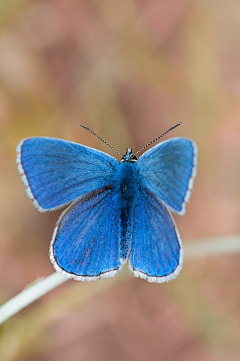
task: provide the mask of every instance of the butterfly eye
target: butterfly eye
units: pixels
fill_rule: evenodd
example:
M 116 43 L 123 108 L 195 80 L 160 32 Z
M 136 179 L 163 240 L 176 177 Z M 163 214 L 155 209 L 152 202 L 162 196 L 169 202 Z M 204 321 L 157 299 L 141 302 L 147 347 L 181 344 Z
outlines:
M 139 159 L 134 155 L 132 157 L 131 155 L 130 162 L 135 162 Z

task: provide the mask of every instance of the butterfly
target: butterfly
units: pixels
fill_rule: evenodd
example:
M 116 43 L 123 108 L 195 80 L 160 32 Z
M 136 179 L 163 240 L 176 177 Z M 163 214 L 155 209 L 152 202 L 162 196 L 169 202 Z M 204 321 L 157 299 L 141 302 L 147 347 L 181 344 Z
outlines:
M 163 141 L 145 152 L 137 159 L 137 154 L 155 141 L 180 124 L 179 123 L 134 154 L 131 148 L 127 149 L 120 162 L 112 156 L 100 151 L 77 143 L 50 137 L 34 137 L 21 140 L 17 147 L 17 166 L 27 194 L 33 204 L 39 212 L 53 211 L 68 206 L 61 215 L 54 230 L 50 246 L 49 257 L 56 271 L 61 272 L 74 280 L 87 281 L 114 276 L 128 262 L 130 271 L 135 277 L 139 277 L 151 282 L 162 283 L 174 279 L 181 271 L 183 259 L 183 248 L 179 233 L 170 212 L 185 214 L 185 208 L 190 196 L 196 171 L 197 157 L 197 146 L 193 140 L 178 137 Z M 101 139 L 87 127 L 82 126 Z

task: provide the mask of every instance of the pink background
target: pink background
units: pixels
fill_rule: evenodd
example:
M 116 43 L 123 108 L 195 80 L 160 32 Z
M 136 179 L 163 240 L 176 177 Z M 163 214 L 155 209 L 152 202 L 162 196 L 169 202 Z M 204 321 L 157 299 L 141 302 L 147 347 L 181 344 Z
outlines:
M 67 139 L 100 149 L 115 156 L 104 144 L 78 126 L 78 122 L 85 124 L 122 153 L 130 146 L 136 151 L 180 121 L 182 125 L 165 137 L 186 136 L 196 140 L 199 150 L 198 174 L 191 200 L 184 217 L 175 216 L 184 246 L 200 237 L 226 236 L 240 232 L 240 10 L 238 1 L 194 0 L 53 0 L 45 1 L 13 0 L 2 2 L 0 21 L 0 166 L 0 304 L 5 302 L 39 277 L 44 277 L 54 272 L 47 255 L 52 232 L 59 212 L 40 214 L 35 210 L 26 196 L 15 165 L 15 147 L 22 137 L 46 135 Z M 240 357 L 240 255 L 226 255 L 187 260 L 178 278 L 168 284 L 158 285 L 134 278 L 125 270 L 113 279 L 84 284 L 79 282 L 69 281 L 19 313 L 0 327 L 0 361 L 195 361 L 238 361 Z

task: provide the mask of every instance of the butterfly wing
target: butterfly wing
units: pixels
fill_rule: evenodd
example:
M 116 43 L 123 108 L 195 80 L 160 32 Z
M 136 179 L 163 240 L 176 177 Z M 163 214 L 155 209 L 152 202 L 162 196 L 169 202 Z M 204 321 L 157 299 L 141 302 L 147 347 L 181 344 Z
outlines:
M 143 278 L 151 282 L 163 283 L 175 278 L 179 273 L 182 267 L 183 256 L 183 252 L 181 240 L 178 231 L 170 214 L 163 202 L 148 190 L 142 189 L 139 193 L 136 203 L 133 209 L 132 218 L 132 241 L 130 254 L 129 267 L 134 276 Z
M 184 138 L 173 138 L 157 145 L 143 154 L 138 161 L 139 172 L 142 182 L 146 187 L 148 189 L 158 197 L 174 212 L 181 214 L 185 214 L 185 206 L 189 199 L 191 192 L 194 178 L 196 174 L 197 154 L 197 147 L 194 141 Z
M 36 208 L 41 212 L 60 208 L 71 201 L 84 194 L 111 183 L 111 178 L 116 168 L 119 163 L 116 159 L 104 153 L 89 147 L 59 139 L 44 137 L 38 137 L 34 138 L 28 138 L 21 141 L 17 148 L 17 158 L 18 170 L 26 189 L 27 194 Z
M 108 277 L 112 277 L 121 269 L 120 254 L 120 242 L 122 230 L 118 199 L 112 191 L 110 185 L 96 190 L 81 197 L 75 202 L 61 215 L 54 231 L 50 247 L 50 258 L 56 270 L 65 274 L 77 280 L 86 281 L 96 280 L 100 278 Z

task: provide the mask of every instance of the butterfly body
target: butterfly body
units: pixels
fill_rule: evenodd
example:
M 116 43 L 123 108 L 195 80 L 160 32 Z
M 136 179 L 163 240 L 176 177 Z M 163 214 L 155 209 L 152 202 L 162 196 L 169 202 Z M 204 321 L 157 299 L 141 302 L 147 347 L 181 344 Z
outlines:
M 58 209 L 68 204 L 68 208 L 61 215 L 54 230 L 50 247 L 50 258 L 56 270 L 78 280 L 87 281 L 114 276 L 127 261 L 134 276 L 143 278 L 151 282 L 164 282 L 175 278 L 181 270 L 183 257 L 182 243 L 170 211 L 184 215 L 186 203 L 189 199 L 196 171 L 197 149 L 194 142 L 186 138 L 173 138 L 161 143 L 144 153 L 138 160 L 129 147 L 120 162 L 106 153 L 75 143 L 53 138 L 40 137 L 23 139 L 17 147 L 17 163 L 27 194 L 36 208 L 41 212 Z
M 112 189 L 117 198 L 117 202 L 120 208 L 121 220 L 122 232 L 120 246 L 120 255 L 121 263 L 124 264 L 127 260 L 129 254 L 131 243 L 132 226 L 131 222 L 132 222 L 133 209 L 138 201 L 138 195 L 140 190 L 141 184 L 138 171 L 137 162 L 133 162 L 124 159 L 120 164 L 119 162 L 118 170 L 116 173 L 115 178 Z

